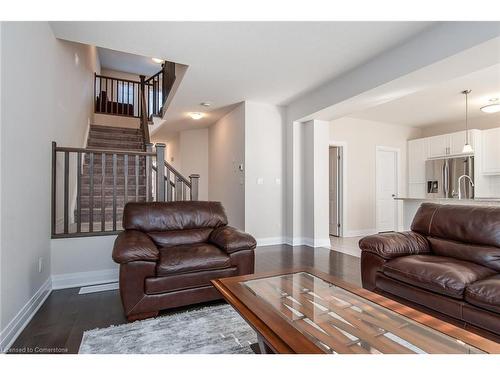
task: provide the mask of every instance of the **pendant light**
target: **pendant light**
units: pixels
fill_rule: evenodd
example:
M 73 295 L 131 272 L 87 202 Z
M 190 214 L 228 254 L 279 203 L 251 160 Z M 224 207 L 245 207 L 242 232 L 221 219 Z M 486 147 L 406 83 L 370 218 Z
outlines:
M 470 94 L 471 90 L 465 90 L 461 93 L 465 95 L 465 130 L 466 140 L 464 146 L 462 150 L 462 153 L 472 153 L 473 149 L 469 142 L 468 120 L 468 94 Z

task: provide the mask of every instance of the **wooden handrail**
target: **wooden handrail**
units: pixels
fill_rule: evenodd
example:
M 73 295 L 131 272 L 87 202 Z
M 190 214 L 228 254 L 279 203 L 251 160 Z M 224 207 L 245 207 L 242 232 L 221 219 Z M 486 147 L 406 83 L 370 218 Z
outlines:
M 69 147 L 61 147 L 57 146 L 54 151 L 61 152 L 69 152 L 92 153 L 103 154 L 101 153 L 108 154 L 125 155 L 136 156 L 156 156 L 155 152 L 128 151 L 124 150 L 104 149 L 81 148 Z
M 149 82 L 151 80 L 152 80 L 157 77 L 161 74 L 162 74 L 163 71 L 161 70 L 155 74 L 147 79 L 146 78 L 145 83 L 151 85 Z
M 127 79 L 118 78 L 104 75 L 95 74 L 96 77 L 106 79 L 122 81 L 131 83 L 140 84 L 140 81 L 131 80 Z
M 166 165 L 169 163 L 165 162 L 165 166 L 173 173 L 175 177 L 181 180 L 187 187 L 191 188 L 191 182 L 189 181 L 184 177 L 176 170 L 172 167 Z M 153 165 L 152 169 L 156 172 L 158 171 L 157 166 Z M 164 176 L 164 180 L 168 180 L 168 176 Z M 171 181 L 172 186 L 174 185 Z

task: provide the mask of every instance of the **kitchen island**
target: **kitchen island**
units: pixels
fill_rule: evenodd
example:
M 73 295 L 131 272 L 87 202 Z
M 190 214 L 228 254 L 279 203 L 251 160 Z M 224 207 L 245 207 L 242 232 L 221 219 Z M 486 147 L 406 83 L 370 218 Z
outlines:
M 423 198 L 401 197 L 395 197 L 394 199 L 399 201 L 403 201 L 403 230 L 410 230 L 411 223 L 414 217 L 416 212 L 422 203 L 427 202 L 431 203 L 444 204 L 465 205 L 488 206 L 500 206 L 500 198 L 479 198 L 469 199 L 447 198 Z

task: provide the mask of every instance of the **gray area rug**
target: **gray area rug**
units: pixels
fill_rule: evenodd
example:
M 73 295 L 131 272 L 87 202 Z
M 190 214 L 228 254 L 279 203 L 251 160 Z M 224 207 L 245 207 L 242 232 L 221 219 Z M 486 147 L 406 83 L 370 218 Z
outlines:
M 190 310 L 172 315 L 166 315 L 151 319 L 100 329 L 96 329 L 84 332 L 79 350 L 79 354 L 221 354 L 253 354 L 250 344 L 257 342 L 256 334 L 231 306 L 224 304 Z

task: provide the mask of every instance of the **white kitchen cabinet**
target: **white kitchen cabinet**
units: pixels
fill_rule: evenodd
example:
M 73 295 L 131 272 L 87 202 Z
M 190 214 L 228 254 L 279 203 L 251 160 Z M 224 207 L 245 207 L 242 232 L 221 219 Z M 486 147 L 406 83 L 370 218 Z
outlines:
M 457 132 L 449 134 L 450 142 L 450 154 L 457 155 L 462 154 L 462 151 L 466 141 L 466 132 L 464 131 L 459 131 L 461 132 Z M 473 132 L 469 130 L 469 144 L 473 145 Z
M 450 145 L 450 138 L 448 134 L 444 135 L 434 136 L 428 138 L 429 146 L 429 157 L 431 158 L 445 156 L 449 155 Z
M 482 173 L 492 175 L 500 175 L 500 128 L 493 128 L 495 129 L 482 130 Z
M 457 155 L 461 155 L 462 153 L 463 147 L 466 141 L 466 135 L 465 131 L 461 131 L 437 136 L 429 137 L 429 158 L 443 157 Z M 473 145 L 473 141 L 475 130 L 469 130 L 469 144 Z
M 408 141 L 408 181 L 410 184 L 415 183 L 425 183 L 426 179 L 425 174 L 425 162 L 429 156 L 429 145 L 428 138 L 417 139 Z

